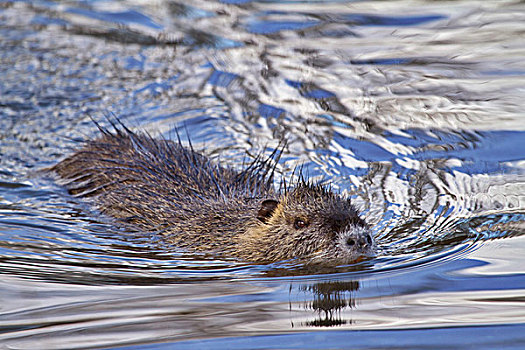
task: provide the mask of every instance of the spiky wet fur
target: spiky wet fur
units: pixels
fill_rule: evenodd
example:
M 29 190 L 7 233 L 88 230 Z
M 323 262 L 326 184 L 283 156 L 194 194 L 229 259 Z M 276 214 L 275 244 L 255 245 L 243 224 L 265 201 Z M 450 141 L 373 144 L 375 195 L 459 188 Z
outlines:
M 349 201 L 340 197 L 322 186 L 309 183 L 302 179 L 290 189 L 277 194 L 272 183 L 273 172 L 272 159 L 256 159 L 244 171 L 238 172 L 214 163 L 191 148 L 184 148 L 180 142 L 174 142 L 164 139 L 155 139 L 144 133 L 133 132 L 122 125 L 114 125 L 114 133 L 100 127 L 102 137 L 87 142 L 79 151 L 55 166 L 52 170 L 60 176 L 72 195 L 84 197 L 91 197 L 100 211 L 140 230 L 157 231 L 167 236 L 169 240 L 178 246 L 203 251 L 212 251 L 250 261 L 275 261 L 296 258 L 306 258 L 318 261 L 337 260 L 350 261 L 373 252 L 373 241 L 366 225 Z M 268 216 L 261 219 L 260 210 L 262 203 L 270 199 L 277 204 Z M 344 245 L 350 236 L 355 236 L 356 246 L 352 248 Z M 293 224 L 298 218 L 307 223 L 306 227 L 298 229 Z

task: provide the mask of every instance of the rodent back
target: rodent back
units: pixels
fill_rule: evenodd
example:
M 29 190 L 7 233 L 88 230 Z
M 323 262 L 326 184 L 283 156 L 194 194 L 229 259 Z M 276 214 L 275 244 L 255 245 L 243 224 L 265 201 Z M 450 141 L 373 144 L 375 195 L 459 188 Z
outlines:
M 190 149 L 183 147 L 181 143 L 163 139 L 155 139 L 146 134 L 116 128 L 114 133 L 102 128 L 102 137 L 86 142 L 83 148 L 73 155 L 55 166 L 53 170 L 66 180 L 71 193 L 81 196 L 90 196 L 119 187 L 123 184 L 133 184 L 151 189 L 155 193 L 168 193 L 184 197 L 195 197 L 217 198 L 236 194 L 254 197 L 273 190 L 270 173 L 267 160 L 261 161 L 257 159 L 244 171 L 238 172 L 210 161 L 208 158 Z

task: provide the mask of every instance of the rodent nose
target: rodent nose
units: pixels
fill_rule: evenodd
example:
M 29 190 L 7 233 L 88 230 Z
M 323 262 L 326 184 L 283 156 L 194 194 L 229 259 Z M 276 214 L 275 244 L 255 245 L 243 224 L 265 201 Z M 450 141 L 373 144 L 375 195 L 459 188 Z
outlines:
M 366 234 L 358 238 L 350 237 L 346 240 L 346 245 L 347 243 L 348 247 L 352 248 L 357 244 L 361 247 L 371 246 L 374 243 L 370 234 Z
M 356 243 L 356 241 L 352 238 L 348 238 L 346 242 L 349 247 L 353 247 Z

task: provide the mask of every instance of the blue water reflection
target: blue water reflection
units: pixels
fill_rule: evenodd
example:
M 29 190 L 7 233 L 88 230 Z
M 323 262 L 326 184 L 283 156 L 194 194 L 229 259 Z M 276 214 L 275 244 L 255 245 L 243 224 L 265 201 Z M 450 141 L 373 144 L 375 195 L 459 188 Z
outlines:
M 163 27 L 156 23 L 150 18 L 142 13 L 132 10 L 125 11 L 119 12 L 115 12 L 93 11 L 85 8 L 71 7 L 67 9 L 66 8 L 65 12 L 77 14 L 99 20 L 104 21 L 122 24 L 138 24 L 146 26 L 155 29 L 160 29 Z

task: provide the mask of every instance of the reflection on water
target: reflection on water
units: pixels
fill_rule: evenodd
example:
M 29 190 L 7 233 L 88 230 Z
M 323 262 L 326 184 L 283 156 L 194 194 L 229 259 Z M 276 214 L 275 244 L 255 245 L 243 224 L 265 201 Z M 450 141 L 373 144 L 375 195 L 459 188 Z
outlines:
M 521 1 L 450 2 L 232 1 L 197 0 L 190 3 L 171 1 L 142 2 L 105 0 L 92 2 L 8 1 L 0 2 L 0 275 L 0 344 L 12 348 L 94 348 L 118 346 L 164 348 L 174 344 L 186 347 L 269 348 L 295 347 L 299 348 L 342 347 L 350 342 L 360 348 L 429 347 L 524 348 L 523 334 L 525 194 L 523 110 L 525 67 L 522 33 L 525 7 Z M 153 235 L 123 230 L 82 201 L 72 197 L 39 170 L 56 163 L 78 145 L 78 141 L 97 133 L 90 117 L 105 122 L 103 115 L 116 115 L 128 125 L 170 138 L 176 133 L 190 136 L 194 147 L 223 164 L 236 167 L 256 153 L 272 151 L 283 140 L 287 141 L 278 171 L 286 179 L 299 164 L 310 178 L 328 184 L 353 200 L 373 227 L 380 250 L 376 258 L 347 266 L 313 267 L 291 261 L 267 265 L 256 265 L 177 250 Z
M 8 278 L 0 282 L 2 293 L 2 322 L 0 339 L 15 348 L 30 348 L 36 344 L 45 348 L 69 348 L 97 347 L 160 342 L 159 348 L 171 348 L 176 341 L 196 339 L 216 339 L 218 348 L 223 341 L 229 342 L 255 335 L 283 334 L 299 348 L 319 348 L 319 343 L 311 344 L 309 333 L 313 327 L 316 331 L 339 330 L 343 334 L 319 335 L 327 344 L 343 346 L 347 340 L 362 336 L 362 332 L 351 332 L 357 330 L 370 333 L 361 341 L 363 348 L 378 348 L 377 339 L 390 331 L 398 330 L 382 340 L 380 348 L 391 348 L 406 342 L 414 342 L 413 348 L 419 348 L 422 342 L 469 348 L 474 343 L 486 348 L 498 347 L 513 338 L 515 348 L 520 348 L 525 342 L 523 330 L 523 292 L 525 285 L 524 273 L 505 273 L 501 266 L 489 272 L 485 268 L 494 266 L 477 258 L 476 251 L 471 258 L 455 260 L 380 274 L 357 275 L 349 274 L 311 276 L 304 279 L 256 279 L 183 283 L 132 285 L 100 285 L 88 286 L 71 283 L 37 283 L 33 281 Z M 261 338 L 253 347 L 282 348 L 284 343 L 271 344 Z M 458 332 L 457 339 L 441 339 L 442 332 L 447 333 L 452 326 Z M 522 237 L 511 239 L 510 245 L 522 251 L 525 241 Z M 494 249 L 493 242 L 480 249 L 480 257 Z M 476 340 L 465 342 L 459 338 L 475 336 Z M 424 329 L 441 329 L 441 332 L 427 333 Z M 405 339 L 413 331 L 415 339 Z M 491 340 L 482 337 L 492 333 Z M 521 261 L 523 257 L 517 257 L 512 261 Z M 475 331 L 480 326 L 487 327 Z
M 312 294 L 314 299 L 306 305 L 307 308 L 314 310 L 318 313 L 319 317 L 312 321 L 305 322 L 307 326 L 324 327 L 338 326 L 351 323 L 351 320 L 345 320 L 341 318 L 341 311 L 347 308 L 352 308 L 356 306 L 351 293 L 356 291 L 359 287 L 359 281 L 344 281 L 342 282 L 337 281 L 333 282 L 327 282 L 314 284 L 303 288 Z

